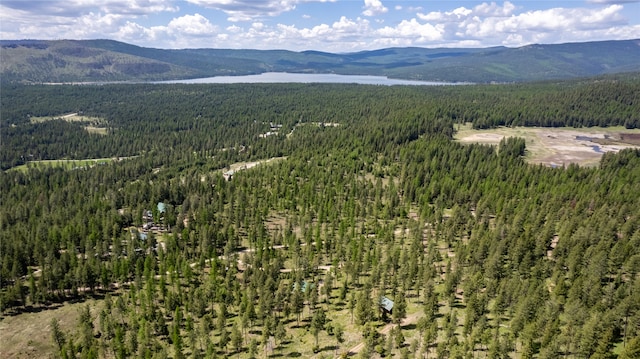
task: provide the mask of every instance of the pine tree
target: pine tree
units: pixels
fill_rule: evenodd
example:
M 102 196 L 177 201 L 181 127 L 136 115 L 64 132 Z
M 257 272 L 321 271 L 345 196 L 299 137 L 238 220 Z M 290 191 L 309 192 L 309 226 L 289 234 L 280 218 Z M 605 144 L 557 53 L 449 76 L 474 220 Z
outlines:
M 58 319 L 53 317 L 50 323 L 52 330 L 52 338 L 58 349 L 58 350 L 62 350 L 65 344 L 66 340 L 65 335 L 60 328 Z
M 231 335 L 230 339 L 233 347 L 235 349 L 236 353 L 238 353 L 242 350 L 243 344 L 243 337 L 241 332 L 238 328 L 237 323 L 232 327 Z
M 404 291 L 400 290 L 395 298 L 393 310 L 392 314 L 394 323 L 400 324 L 405 317 L 406 319 L 406 313 L 407 305 L 405 297 Z
M 629 341 L 621 353 L 619 357 L 619 359 L 631 359 L 640 358 L 640 334 Z

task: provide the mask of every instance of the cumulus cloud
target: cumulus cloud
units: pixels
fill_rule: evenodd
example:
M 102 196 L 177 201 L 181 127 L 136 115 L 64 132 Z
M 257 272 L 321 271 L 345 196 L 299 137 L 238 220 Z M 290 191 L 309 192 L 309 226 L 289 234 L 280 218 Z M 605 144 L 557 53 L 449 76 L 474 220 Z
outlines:
M 433 25 L 429 23 L 421 23 L 414 19 L 408 20 L 410 21 L 404 20 L 396 26 L 392 27 L 387 26 L 377 30 L 376 33 L 379 37 L 379 41 L 386 41 L 389 43 L 399 44 L 396 40 L 401 40 L 401 42 L 412 42 L 418 44 L 424 44 L 430 42 L 442 40 L 444 27 L 440 25 Z
M 484 18 L 474 18 L 462 23 L 463 33 L 469 37 L 484 38 L 505 35 L 504 44 L 527 42 L 538 42 L 545 39 L 590 30 L 607 29 L 615 25 L 621 25 L 627 21 L 620 15 L 621 5 L 612 5 L 602 9 L 594 10 L 579 8 L 574 9 L 556 8 L 544 10 L 531 11 L 503 18 L 490 17 Z
M 248 21 L 260 16 L 275 16 L 294 9 L 299 0 L 211 0 L 186 0 L 187 2 L 204 7 L 223 11 L 229 15 L 228 21 Z
M 378 0 L 365 0 L 363 7 L 349 5 L 339 2 L 324 5 L 329 15 L 315 12 L 324 0 L 185 0 L 192 3 L 189 9 L 200 6 L 199 11 L 182 12 L 171 17 L 152 18 L 152 12 L 168 12 L 177 10 L 178 0 L 121 0 L 13 1 L 0 2 L 0 39 L 32 38 L 49 39 L 69 38 L 73 39 L 108 38 L 150 47 L 173 48 L 200 47 L 309 50 L 313 49 L 338 52 L 348 52 L 392 46 L 460 47 L 509 46 L 521 46 L 526 44 L 637 38 L 640 33 L 640 24 L 629 24 L 627 7 L 636 6 L 616 4 L 621 1 L 593 0 L 605 4 L 566 8 L 558 7 L 539 10 L 526 10 L 508 1 L 499 4 L 494 2 L 477 3 L 473 6 L 452 6 L 441 11 L 426 12 L 419 7 L 397 6 L 393 17 L 385 17 L 386 7 Z M 292 16 L 273 17 L 288 11 L 298 11 Z M 219 18 L 217 11 L 222 11 L 232 23 Z M 348 9 L 352 13 L 342 12 L 337 9 Z M 394 21 L 400 14 L 405 16 Z
M 595 4 L 616 4 L 633 3 L 640 2 L 640 0 L 590 0 L 587 2 Z
M 374 16 L 382 14 L 387 12 L 388 8 L 385 7 L 380 0 L 364 0 L 364 10 L 362 14 L 366 16 Z
M 222 11 L 229 15 L 228 20 L 233 22 L 250 21 L 259 17 L 272 17 L 295 9 L 297 4 L 315 2 L 332 2 L 336 0 L 185 0 L 188 2 L 199 6 Z
M 383 5 L 382 6 L 382 1 L 378 0 L 364 0 L 364 10 L 361 15 L 368 16 L 374 16 L 386 13 L 386 12 L 390 10 L 388 9 Z
M 173 5 L 173 0 L 113 0 L 109 1 L 97 0 L 58 0 L 36 1 L 11 0 L 2 2 L 2 6 L 13 9 L 40 15 L 47 15 L 67 17 L 75 17 L 97 12 L 113 14 L 140 15 L 169 11 L 174 12 L 179 9 Z
M 417 15 L 418 18 L 425 21 L 440 22 L 451 22 L 458 21 L 469 16 L 473 11 L 469 9 L 463 7 L 459 7 L 452 11 L 446 12 L 431 12 L 427 14 L 419 13 Z
M 460 7 L 450 11 L 423 13 L 417 13 L 417 18 L 429 24 L 438 24 L 442 35 L 441 39 L 451 42 L 462 43 L 466 41 L 476 41 L 484 45 L 519 45 L 545 41 L 556 42 L 574 37 L 584 39 L 587 33 L 597 37 L 596 32 L 626 25 L 627 21 L 622 14 L 623 6 L 618 4 L 596 9 L 588 8 L 554 8 L 517 13 L 517 7 L 506 0 L 501 6 L 495 3 L 483 3 L 471 8 Z
M 174 0 L 73 0 L 19 1 L 3 1 L 0 5 L 0 38 L 36 38 L 40 39 L 55 38 L 79 39 L 96 38 L 112 38 L 117 39 L 124 35 L 126 39 L 136 38 L 149 38 L 144 34 L 147 30 L 131 21 L 142 16 L 163 12 L 176 12 L 179 8 L 173 5 Z
M 211 24 L 208 19 L 197 13 L 193 15 L 187 15 L 172 19 L 168 24 L 167 28 L 170 32 L 193 36 L 204 36 L 214 34 L 216 31 L 216 27 Z

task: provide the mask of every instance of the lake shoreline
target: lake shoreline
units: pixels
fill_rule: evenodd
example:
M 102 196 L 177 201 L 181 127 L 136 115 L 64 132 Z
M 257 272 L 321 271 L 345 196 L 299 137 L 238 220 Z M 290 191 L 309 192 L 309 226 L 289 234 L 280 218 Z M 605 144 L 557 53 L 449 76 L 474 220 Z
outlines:
M 232 76 L 217 76 L 211 77 L 176 80 L 157 81 L 151 82 L 158 84 L 227 84 L 250 83 L 337 83 L 350 84 L 383 85 L 389 86 L 398 85 L 429 86 L 470 85 L 474 83 L 464 82 L 444 82 L 411 80 L 390 78 L 385 76 L 361 75 L 349 75 L 317 73 L 299 73 L 277 72 L 267 72 L 259 74 Z

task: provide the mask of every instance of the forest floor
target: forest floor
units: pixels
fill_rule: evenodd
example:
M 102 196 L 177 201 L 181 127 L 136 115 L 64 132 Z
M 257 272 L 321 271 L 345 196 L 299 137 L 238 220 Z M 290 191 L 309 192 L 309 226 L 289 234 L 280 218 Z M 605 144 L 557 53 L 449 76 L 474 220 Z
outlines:
M 57 304 L 28 307 L 25 312 L 15 315 L 0 316 L 0 358 L 37 358 L 48 357 L 56 351 L 52 337 L 51 319 L 55 318 L 59 320 L 60 329 L 67 332 L 75 329 L 77 324 L 81 308 L 90 305 L 92 315 L 96 317 L 96 304 L 102 300 L 89 299 L 85 301 L 68 302 Z
M 524 138 L 526 142 L 526 158 L 529 163 L 540 164 L 555 167 L 561 167 L 573 163 L 585 166 L 597 166 L 603 154 L 607 152 L 617 152 L 626 148 L 640 148 L 637 143 L 623 140 L 625 134 L 640 135 L 640 129 L 629 130 L 622 127 L 560 128 L 524 127 L 505 127 L 483 130 L 472 130 L 470 123 L 456 128 L 455 139 L 462 143 L 476 143 L 498 145 L 504 137 L 517 137 Z
M 422 312 L 417 312 L 408 316 L 403 319 L 400 325 L 402 327 L 406 326 L 415 322 L 422 316 Z M 358 354 L 365 346 L 365 342 L 362 342 L 350 348 L 347 352 L 347 356 L 352 356 Z M 382 328 L 379 332 L 380 333 L 388 336 L 392 329 L 398 325 L 395 323 L 389 323 Z

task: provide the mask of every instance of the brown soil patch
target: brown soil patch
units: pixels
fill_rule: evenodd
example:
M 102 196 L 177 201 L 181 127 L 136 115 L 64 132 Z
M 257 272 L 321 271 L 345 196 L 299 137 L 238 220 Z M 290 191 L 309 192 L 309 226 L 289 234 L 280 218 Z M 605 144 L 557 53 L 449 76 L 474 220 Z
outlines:
M 469 124 L 458 130 L 455 138 L 462 143 L 477 143 L 493 145 L 498 145 L 501 140 L 506 137 L 519 137 L 525 139 L 527 152 L 526 159 L 529 163 L 558 167 L 566 166 L 573 163 L 585 166 L 597 166 L 603 154 L 607 152 L 617 152 L 623 149 L 640 147 L 640 130 L 627 130 L 621 127 L 609 128 L 586 128 L 582 129 L 568 128 L 545 128 L 533 127 L 499 128 L 487 130 L 472 130 Z

